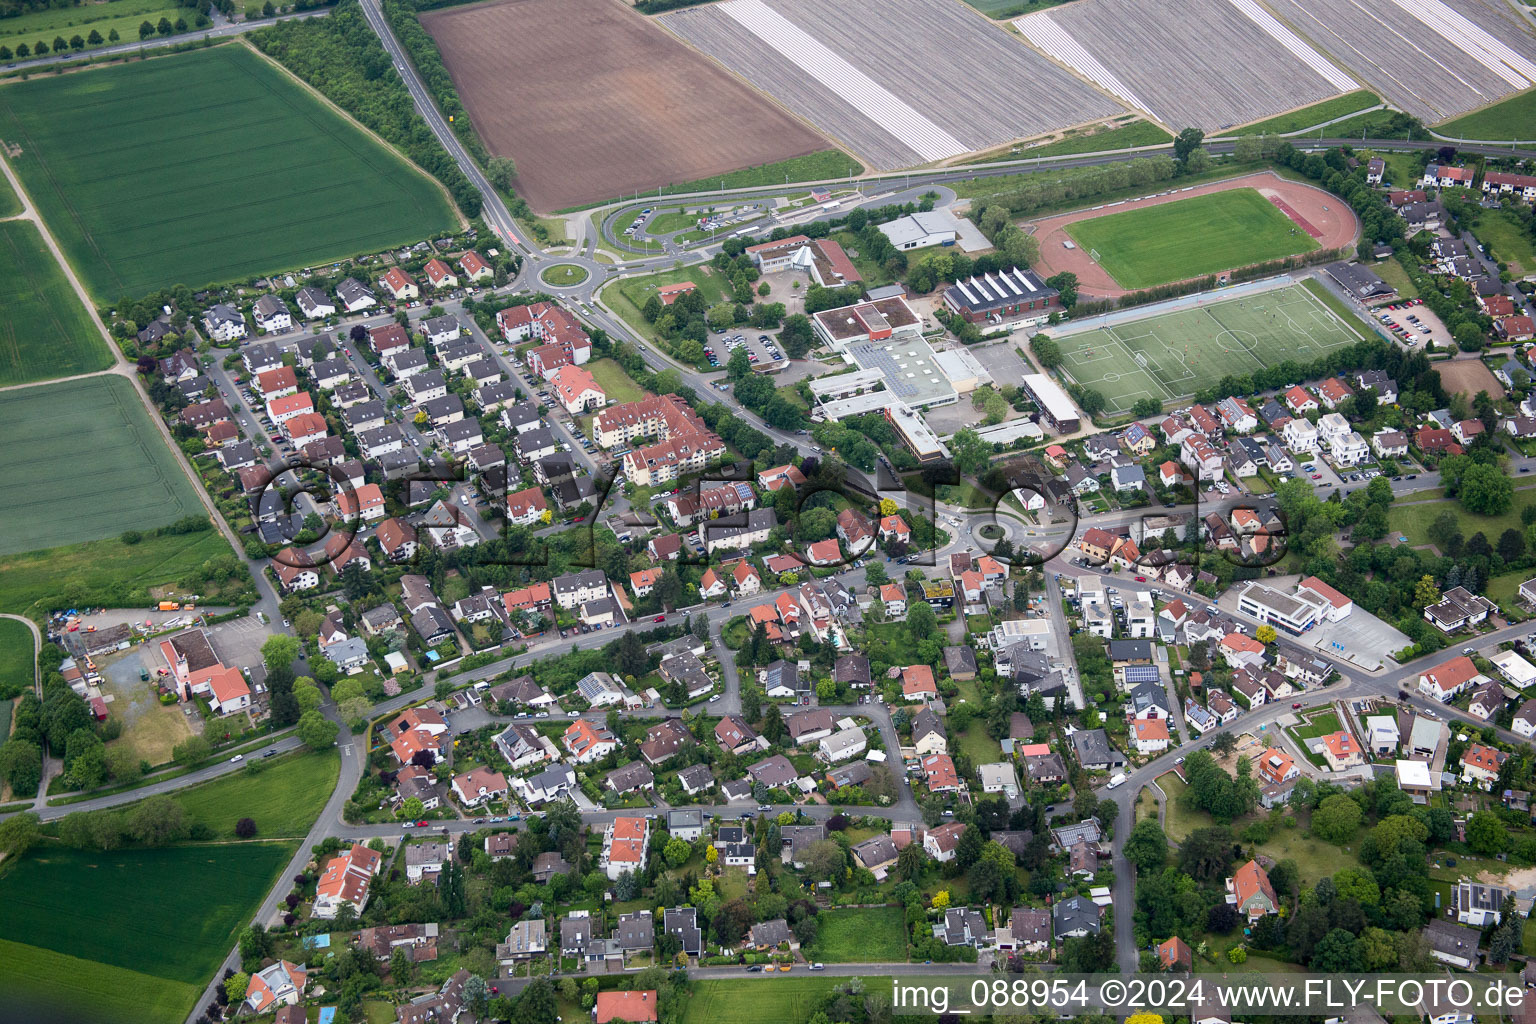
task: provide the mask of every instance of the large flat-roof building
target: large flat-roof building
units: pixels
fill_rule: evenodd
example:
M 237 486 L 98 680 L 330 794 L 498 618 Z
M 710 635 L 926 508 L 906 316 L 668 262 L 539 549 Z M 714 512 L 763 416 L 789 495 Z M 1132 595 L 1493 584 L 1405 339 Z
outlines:
M 1329 602 L 1319 594 L 1307 589 L 1298 590 L 1294 595 L 1288 595 L 1257 582 L 1248 585 L 1239 597 L 1239 610 L 1295 634 L 1306 632 L 1328 617 L 1331 610 Z
M 1043 323 L 1052 313 L 1061 309 L 1059 291 L 1049 286 L 1033 271 L 1020 268 L 1011 268 L 1006 270 L 987 273 L 957 282 L 945 290 L 942 301 L 950 311 L 971 323 L 996 323 L 1018 319 L 1027 324 Z
M 921 318 L 902 297 L 894 296 L 886 299 L 864 302 L 815 313 L 812 318 L 817 334 L 835 350 L 840 351 L 857 342 L 880 341 L 889 339 L 896 332 L 908 329 L 920 329 Z
M 1043 417 L 1060 433 L 1074 433 L 1079 429 L 1080 423 L 1078 411 L 1063 388 L 1045 374 L 1025 374 L 1020 382 L 1030 397 L 1040 409 Z

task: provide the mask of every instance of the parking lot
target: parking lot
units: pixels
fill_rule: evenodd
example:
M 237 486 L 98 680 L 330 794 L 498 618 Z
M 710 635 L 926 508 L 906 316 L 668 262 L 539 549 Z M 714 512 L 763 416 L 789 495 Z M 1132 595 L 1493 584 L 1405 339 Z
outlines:
M 754 367 L 765 367 L 785 360 L 776 340 L 777 330 L 763 330 L 744 326 L 716 334 L 706 342 L 706 355 L 712 367 L 724 368 L 736 348 L 745 348 L 749 359 Z
M 1453 347 L 1453 339 L 1438 316 L 1422 305 L 1417 298 L 1374 310 L 1373 314 L 1381 324 L 1394 334 L 1401 342 L 1412 347 L 1420 347 L 1433 340 L 1438 348 Z

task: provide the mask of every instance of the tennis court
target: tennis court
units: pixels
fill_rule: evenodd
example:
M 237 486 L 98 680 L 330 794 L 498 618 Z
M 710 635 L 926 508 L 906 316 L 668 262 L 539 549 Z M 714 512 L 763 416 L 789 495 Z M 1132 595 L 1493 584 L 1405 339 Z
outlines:
M 1287 360 L 1305 364 L 1331 350 L 1356 342 L 1359 336 L 1300 285 L 1295 285 L 1250 296 L 1219 301 L 1203 301 L 1198 305 L 1147 318 L 1058 337 L 1065 372 L 1079 385 L 1099 391 L 1106 398 L 1106 412 L 1130 410 L 1138 400 L 1149 397 L 1165 402 L 1188 397 L 1230 375 L 1244 374 Z

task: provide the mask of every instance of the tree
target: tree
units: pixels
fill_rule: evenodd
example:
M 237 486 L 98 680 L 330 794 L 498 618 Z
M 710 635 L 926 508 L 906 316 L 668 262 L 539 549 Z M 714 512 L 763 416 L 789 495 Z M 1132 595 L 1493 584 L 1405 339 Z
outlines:
M 678 837 L 673 837 L 666 842 L 664 853 L 667 861 L 674 868 L 680 867 L 688 861 L 692 852 L 691 846 L 684 840 Z
M 333 745 L 340 727 L 317 710 L 311 710 L 303 713 L 297 723 L 296 733 L 300 740 L 312 749 L 320 749 Z
M 1414 607 L 1420 610 L 1431 605 L 1438 603 L 1441 599 L 1440 592 L 1432 575 L 1424 574 L 1414 587 L 1413 600 Z
M 111 43 L 116 43 L 120 41 L 120 36 L 119 32 L 115 27 L 108 32 L 108 41 Z
M 242 817 L 236 822 L 235 829 L 235 833 L 238 838 L 247 839 L 254 837 L 257 833 L 257 826 L 255 820 L 249 817 Z
M 1508 847 L 1509 834 L 1498 815 L 1491 811 L 1478 811 L 1471 816 L 1466 827 L 1466 842 L 1472 851 L 1484 856 L 1495 856 L 1506 851 Z
M 947 909 L 950 905 L 951 899 L 950 894 L 948 889 L 941 889 L 935 893 L 932 899 L 931 904 L 932 909 L 941 911 Z
M 1140 871 L 1145 872 L 1162 867 L 1166 861 L 1168 853 L 1167 837 L 1155 818 L 1148 818 L 1136 823 L 1125 841 L 1124 850 L 1125 855 Z
M 1044 334 L 1038 334 L 1031 339 L 1030 347 L 1035 359 L 1043 369 L 1051 369 L 1060 365 L 1062 360 L 1062 354 L 1058 343 Z
M 403 946 L 396 946 L 392 951 L 389 962 L 389 969 L 391 977 L 397 986 L 407 986 L 413 983 L 414 977 L 414 964 L 410 955 Z
M 1182 130 L 1174 140 L 1174 158 L 1182 163 L 1186 162 L 1191 153 L 1202 146 L 1204 138 L 1204 131 L 1192 127 Z
M 1277 631 L 1272 625 L 1264 624 L 1257 627 L 1255 634 L 1257 641 L 1266 646 L 1275 642 L 1277 638 Z
M 1457 492 L 1458 499 L 1464 508 L 1476 514 L 1488 516 L 1499 516 L 1509 511 L 1513 504 L 1513 481 L 1496 465 L 1472 464 L 1462 475 Z
M 537 977 L 531 981 L 519 996 L 514 1007 L 513 1024 L 557 1024 L 559 1017 L 556 995 L 552 984 L 544 977 Z
M 185 812 L 181 805 L 169 796 L 151 796 L 133 805 L 127 820 L 127 831 L 137 841 L 147 846 L 160 846 L 186 837 L 189 827 Z
M 1224 731 L 1217 734 L 1212 742 L 1211 748 L 1217 754 L 1223 757 L 1229 756 L 1236 749 L 1236 737 L 1230 732 Z
M 1324 935 L 1313 950 L 1309 966 L 1315 972 L 1344 973 L 1357 973 L 1364 969 L 1355 935 L 1341 928 L 1335 928 Z
M 274 634 L 262 646 L 262 656 L 268 673 L 282 669 L 290 669 L 300 651 L 300 644 L 296 637 L 286 634 Z
M 162 36 L 166 36 L 171 35 L 174 31 L 174 27 L 171 21 L 166 17 L 161 17 L 155 27 L 156 33 Z
M 311 678 L 307 677 L 300 677 L 295 684 L 293 695 L 299 706 L 304 711 L 310 711 L 318 709 L 322 702 L 322 694 Z
M 926 867 L 927 858 L 919 843 L 910 843 L 899 852 L 896 867 L 897 874 L 904 882 L 914 882 L 921 877 Z
M 1324 799 L 1313 814 L 1311 826 L 1313 833 L 1326 841 L 1341 845 L 1352 840 L 1358 831 L 1363 817 L 1360 805 L 1348 795 L 1336 794 Z
M 497 157 L 491 159 L 486 165 L 487 178 L 494 185 L 503 191 L 510 193 L 513 189 L 516 176 L 516 167 L 513 159 L 505 157 Z
M 223 981 L 224 990 L 231 1004 L 237 1006 L 246 998 L 250 979 L 249 975 L 243 972 L 236 972 Z
M 192 767 L 208 759 L 212 753 L 212 747 L 208 740 L 200 735 L 190 737 L 172 748 L 172 757 L 175 762 L 185 767 Z
M 0 822 L 0 850 L 13 860 L 18 858 L 34 845 L 42 836 L 41 826 L 39 817 L 35 812 L 27 811 L 22 813 L 14 814 Z
M 93 46 L 98 46 L 102 44 L 104 40 L 99 31 L 93 28 L 87 37 L 87 42 Z

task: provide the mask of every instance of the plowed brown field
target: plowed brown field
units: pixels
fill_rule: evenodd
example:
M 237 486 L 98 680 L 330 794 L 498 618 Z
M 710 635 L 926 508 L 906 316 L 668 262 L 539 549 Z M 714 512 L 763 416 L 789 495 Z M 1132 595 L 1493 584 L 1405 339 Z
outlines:
M 438 45 L 464 105 L 489 151 L 517 162 L 517 190 L 536 211 L 547 212 L 808 154 L 829 147 L 820 136 L 617 0 L 497 0 L 491 3 L 428 12 L 420 19 Z

